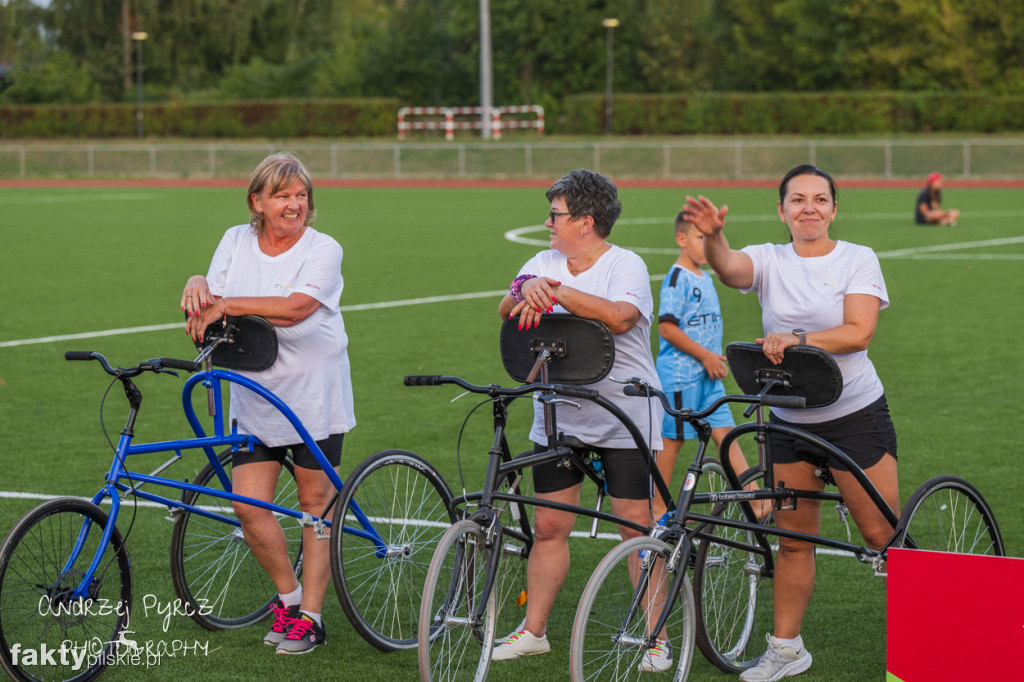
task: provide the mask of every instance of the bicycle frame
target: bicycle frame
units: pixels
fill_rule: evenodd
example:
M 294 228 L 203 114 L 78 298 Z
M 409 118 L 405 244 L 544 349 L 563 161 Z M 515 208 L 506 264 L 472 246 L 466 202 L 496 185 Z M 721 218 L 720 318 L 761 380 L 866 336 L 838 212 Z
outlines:
M 501 492 L 498 488 L 502 480 L 508 480 L 525 468 L 567 457 L 592 480 L 600 486 L 598 495 L 603 495 L 604 479 L 593 471 L 575 450 L 558 440 L 556 410 L 550 410 L 547 432 L 547 450 L 512 459 L 505 432 L 508 404 L 518 396 L 494 398 L 494 441 L 489 451 L 489 461 L 483 490 L 454 498 L 453 505 L 476 503 L 483 513 L 494 514 L 494 502 L 506 502 L 554 509 L 614 523 L 642 533 L 650 532 L 650 527 L 638 524 L 609 513 L 578 506 L 544 500 L 537 498 Z M 660 474 L 653 456 L 640 430 L 617 405 L 596 393 L 589 399 L 601 406 L 626 427 L 646 460 L 657 490 L 670 511 L 675 509 L 675 502 Z M 554 400 L 557 392 L 548 390 L 536 398 L 547 403 Z
M 799 428 L 764 421 L 762 409 L 757 409 L 757 421 L 738 425 L 729 431 L 720 444 L 720 451 L 725 452 L 738 437 L 753 432 L 758 443 L 760 463 L 764 470 L 765 486 L 758 491 L 743 491 L 728 458 L 722 458 L 721 463 L 732 490 L 708 494 L 712 503 L 733 503 L 741 501 L 772 500 L 780 501 L 805 499 L 824 501 L 842 502 L 842 496 L 836 492 L 804 490 L 777 487 L 773 479 L 770 457 L 766 453 L 765 443 L 770 433 L 785 434 L 815 446 L 844 465 L 895 530 L 898 524 L 898 518 L 860 466 L 843 451 L 819 437 Z M 768 529 L 750 517 L 746 522 L 693 513 L 685 502 L 679 506 L 685 510 L 683 521 L 713 522 L 717 525 L 753 532 L 761 546 L 759 550 L 747 545 L 733 545 L 729 542 L 723 543 L 742 549 L 749 549 L 764 555 L 771 566 L 771 550 L 765 538 L 769 535 L 809 542 L 834 549 L 850 552 L 862 560 L 876 556 L 878 552 L 859 545 L 817 535 L 812 535 L 775 527 Z M 745 507 L 744 512 L 752 515 L 752 511 Z
M 195 435 L 191 438 L 139 444 L 133 443 L 135 423 L 143 397 L 128 376 L 119 376 L 130 404 L 129 416 L 119 438 L 112 463 L 103 486 L 92 499 L 92 503 L 98 505 L 107 497 L 111 502 L 111 511 L 102 535 L 100 547 L 106 547 L 113 532 L 123 497 L 132 496 L 163 505 L 174 511 L 181 510 L 240 528 L 239 521 L 212 510 L 161 495 L 140 490 L 143 485 L 150 484 L 181 491 L 198 493 L 253 506 L 296 519 L 304 526 L 313 526 L 319 534 L 331 525 L 330 520 L 280 506 L 273 503 L 233 493 L 229 476 L 220 462 L 215 449 L 230 446 L 235 453 L 242 448 L 250 449 L 259 441 L 255 436 L 238 433 L 234 423 L 229 432 L 225 427 L 226 416 L 223 412 L 223 382 L 234 383 L 257 394 L 276 408 L 288 419 L 339 493 L 344 484 L 315 441 L 292 410 L 273 393 L 252 379 L 232 371 L 209 369 L 190 376 L 182 389 L 182 403 L 185 416 Z M 161 472 L 181 459 L 183 450 L 202 449 L 223 487 L 222 491 L 160 476 Z M 357 535 L 372 542 L 379 557 L 384 557 L 389 549 L 368 518 L 353 501 L 353 510 L 361 528 L 346 526 L 341 531 Z M 199 385 L 209 389 L 214 435 L 207 435 L 192 405 L 192 394 Z M 174 456 L 149 474 L 130 471 L 127 465 L 128 456 L 174 451 Z M 94 556 L 73 596 L 83 598 L 103 558 L 101 552 Z M 85 521 L 74 548 L 64 567 L 65 572 L 77 563 L 92 523 Z

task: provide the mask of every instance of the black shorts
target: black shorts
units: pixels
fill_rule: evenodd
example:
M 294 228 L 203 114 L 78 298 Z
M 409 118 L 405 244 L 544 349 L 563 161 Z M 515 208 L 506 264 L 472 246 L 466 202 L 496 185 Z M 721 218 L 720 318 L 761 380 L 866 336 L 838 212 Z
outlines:
M 849 415 L 821 423 L 789 423 L 770 414 L 769 422 L 802 429 L 820 437 L 845 453 L 865 471 L 880 460 L 887 453 L 897 457 L 897 437 L 884 395 L 868 406 Z M 773 462 L 781 464 L 806 461 L 807 457 L 819 457 L 824 454 L 822 450 L 808 443 L 796 440 L 787 434 L 770 432 L 769 443 Z M 830 468 L 845 471 L 849 469 L 837 459 L 830 457 L 828 463 Z
M 233 463 L 235 467 L 252 462 L 276 461 L 283 464 L 287 453 L 291 452 L 294 465 L 306 469 L 318 469 L 322 468 L 314 455 L 304 443 L 275 447 L 270 447 L 259 443 L 254 446 L 253 452 L 244 452 L 240 451 L 234 454 Z M 316 442 L 322 452 L 332 467 L 338 467 L 340 463 L 344 434 L 333 434 L 322 440 Z
M 653 484 L 646 459 L 639 449 L 623 449 L 588 447 L 587 451 L 580 451 L 584 458 L 589 451 L 600 456 L 606 481 L 608 494 L 613 497 L 623 499 L 647 500 L 653 496 Z M 567 489 L 582 482 L 585 476 L 584 472 L 572 463 L 569 457 L 532 466 L 535 493 L 552 493 Z M 534 443 L 534 452 L 543 452 L 548 448 Z

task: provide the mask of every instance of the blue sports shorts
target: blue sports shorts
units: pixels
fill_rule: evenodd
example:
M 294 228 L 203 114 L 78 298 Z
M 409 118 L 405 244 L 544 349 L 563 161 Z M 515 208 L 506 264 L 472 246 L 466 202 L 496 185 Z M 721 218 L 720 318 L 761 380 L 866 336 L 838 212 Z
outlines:
M 684 387 L 679 391 L 666 392 L 674 408 L 689 408 L 702 411 L 726 394 L 722 380 L 712 379 L 706 375 L 702 380 Z M 677 440 L 697 439 L 697 434 L 692 425 L 665 412 L 661 436 Z M 735 426 L 735 421 L 727 404 L 722 406 L 708 417 L 707 421 L 712 429 Z

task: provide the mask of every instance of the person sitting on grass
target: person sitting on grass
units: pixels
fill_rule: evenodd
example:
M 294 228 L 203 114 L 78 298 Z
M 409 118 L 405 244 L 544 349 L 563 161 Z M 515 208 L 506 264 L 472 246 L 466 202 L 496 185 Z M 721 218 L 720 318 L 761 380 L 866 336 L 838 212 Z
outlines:
M 929 175 L 925 186 L 918 195 L 915 210 L 915 223 L 920 224 L 955 225 L 961 212 L 956 209 L 941 209 L 942 174 L 936 172 Z

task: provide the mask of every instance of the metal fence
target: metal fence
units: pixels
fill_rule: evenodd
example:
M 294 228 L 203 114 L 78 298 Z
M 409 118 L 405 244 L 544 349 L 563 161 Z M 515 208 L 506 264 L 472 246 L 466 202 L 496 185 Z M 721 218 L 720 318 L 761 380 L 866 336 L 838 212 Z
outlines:
M 283 149 L 297 153 L 317 179 L 547 179 L 563 174 L 567 168 L 584 167 L 595 169 L 618 179 L 683 180 L 734 180 L 776 178 L 781 170 L 801 163 L 812 162 L 843 178 L 917 179 L 935 170 L 955 179 L 1024 179 L 1024 138 L 916 139 L 796 139 L 629 140 L 573 142 L 557 141 L 444 141 L 380 143 L 311 142 L 239 143 L 230 142 L 186 143 L 0 144 L 0 181 L 16 179 L 185 179 L 202 180 L 246 178 L 263 156 Z

